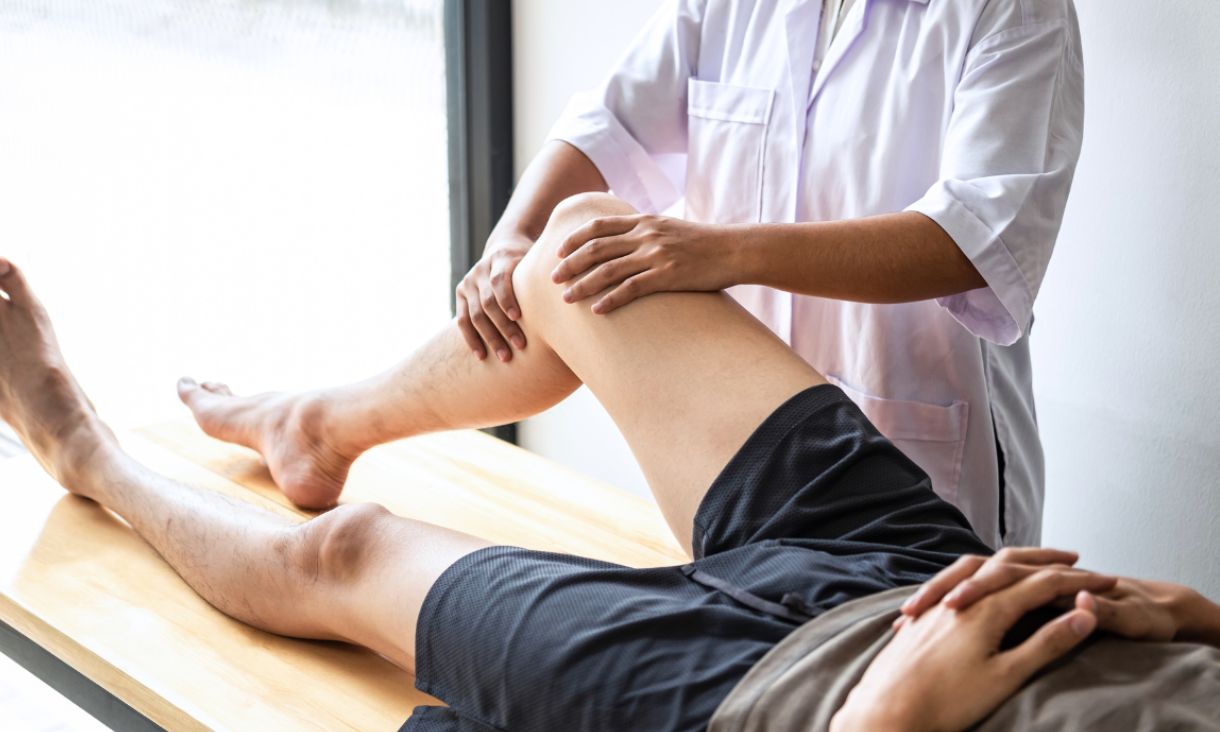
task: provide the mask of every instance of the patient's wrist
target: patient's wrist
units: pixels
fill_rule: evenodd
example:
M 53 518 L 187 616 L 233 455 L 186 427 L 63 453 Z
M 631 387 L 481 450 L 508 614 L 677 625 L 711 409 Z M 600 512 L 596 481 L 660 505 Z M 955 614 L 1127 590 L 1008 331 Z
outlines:
M 854 703 L 850 696 L 848 702 L 833 716 L 830 726 L 830 732 L 857 732 L 864 731 L 891 732 L 916 732 L 917 726 L 914 721 L 920 715 L 904 710 L 898 705 L 882 703 Z
M 1178 601 L 1175 611 L 1179 619 L 1179 630 L 1175 637 L 1176 640 L 1200 642 L 1220 647 L 1220 606 L 1193 590 L 1187 589 Z

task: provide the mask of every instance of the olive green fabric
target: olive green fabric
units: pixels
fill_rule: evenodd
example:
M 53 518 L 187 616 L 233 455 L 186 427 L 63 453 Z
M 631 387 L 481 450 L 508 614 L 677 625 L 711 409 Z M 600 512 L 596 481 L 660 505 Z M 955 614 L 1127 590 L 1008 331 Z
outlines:
M 1144 643 L 1099 634 L 1059 661 L 1045 669 L 975 728 L 978 732 L 1025 731 L 1199 730 L 1220 732 L 1220 648 L 1188 643 Z M 901 588 L 848 603 L 801 626 L 756 664 L 721 704 L 711 722 L 708 732 L 804 732 L 827 729 L 832 717 L 871 662 L 892 636 L 891 624 L 903 600 L 916 588 Z

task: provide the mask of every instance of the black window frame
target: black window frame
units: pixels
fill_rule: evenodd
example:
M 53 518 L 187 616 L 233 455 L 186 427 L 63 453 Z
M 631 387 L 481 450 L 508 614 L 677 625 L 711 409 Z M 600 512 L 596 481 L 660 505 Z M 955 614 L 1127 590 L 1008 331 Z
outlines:
M 444 17 L 449 163 L 451 263 L 451 310 L 454 291 L 461 279 L 480 258 L 487 239 L 506 206 L 514 185 L 512 51 L 511 1 L 507 0 L 445 0 Z M 489 433 L 515 444 L 518 438 L 515 423 L 487 429 Z

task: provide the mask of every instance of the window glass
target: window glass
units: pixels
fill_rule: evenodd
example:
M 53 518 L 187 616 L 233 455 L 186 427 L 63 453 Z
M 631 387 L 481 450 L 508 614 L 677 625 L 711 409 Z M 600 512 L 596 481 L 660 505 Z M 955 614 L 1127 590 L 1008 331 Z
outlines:
M 183 414 L 173 393 L 178 375 L 225 381 L 241 392 L 317 386 L 358 378 L 387 367 L 447 320 L 449 291 L 448 197 L 442 2 L 356 0 L 8 0 L 0 4 L 0 252 L 26 269 L 54 319 L 70 363 L 104 416 L 122 427 Z

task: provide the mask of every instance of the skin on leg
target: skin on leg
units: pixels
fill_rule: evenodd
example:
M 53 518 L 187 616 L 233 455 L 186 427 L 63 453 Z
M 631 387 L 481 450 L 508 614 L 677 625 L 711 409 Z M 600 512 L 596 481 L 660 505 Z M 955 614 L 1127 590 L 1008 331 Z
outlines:
M 405 415 L 387 414 L 391 429 L 412 433 L 525 416 L 570 392 L 581 379 L 590 385 L 627 436 L 679 541 L 689 541 L 692 518 L 706 487 L 754 428 L 782 401 L 821 378 L 730 299 L 720 294 L 667 294 L 648 298 L 609 316 L 593 316 L 586 304 L 566 305 L 549 276 L 560 240 L 590 218 L 630 211 L 621 201 L 605 195 L 585 195 L 561 204 L 536 248 L 514 275 L 533 345 L 510 364 L 473 360 L 454 333 L 439 335 L 400 370 L 374 381 L 364 398 L 407 401 Z M 0 409 L 45 467 L 67 487 L 101 501 L 125 517 L 202 596 L 229 614 L 275 632 L 354 640 L 410 668 L 417 611 L 436 577 L 461 556 L 486 544 L 479 540 L 386 515 L 375 509 L 344 509 L 298 528 L 257 510 L 153 476 L 121 454 L 64 365 L 49 322 L 19 273 L 2 263 L 0 313 Z M 205 418 L 230 406 L 250 407 L 213 387 L 184 389 L 186 398 Z M 245 428 L 236 420 L 222 427 L 236 434 Z M 365 416 L 379 408 L 370 401 Z
M 470 354 L 456 326 L 446 327 L 394 368 L 355 384 L 302 394 L 271 393 L 249 397 L 234 396 L 225 385 L 183 379 L 178 386 L 180 398 L 188 405 L 202 429 L 213 437 L 249 447 L 262 454 L 278 487 L 296 504 L 309 508 L 327 508 L 336 504 L 352 462 L 370 447 L 393 440 L 440 430 L 489 427 L 519 421 L 553 406 L 574 391 L 581 382 L 544 342 L 519 351 L 508 365 L 495 359 L 478 360 Z
M 70 489 L 108 507 L 124 518 L 199 595 L 226 615 L 266 631 L 293 637 L 346 641 L 369 648 L 410 672 L 414 671 L 416 621 L 426 595 L 441 574 L 461 557 L 490 543 L 457 531 L 395 516 L 376 504 L 344 505 L 307 522 L 295 523 L 246 503 L 213 492 L 189 487 L 155 474 L 112 447 L 98 452 L 77 474 L 81 476 Z
M 515 284 L 523 305 L 523 323 L 534 344 L 510 364 L 472 360 L 454 330 L 439 335 L 401 367 L 344 395 L 359 407 L 347 416 L 371 420 L 373 428 L 408 434 L 520 418 L 548 406 L 585 381 L 624 431 L 679 541 L 689 542 L 692 518 L 707 486 L 754 428 L 785 399 L 821 378 L 741 308 L 722 294 L 680 293 L 652 296 L 608 316 L 593 316 L 586 304 L 566 305 L 549 277 L 561 239 L 591 218 L 631 211 L 610 195 L 585 195 L 561 204 L 531 255 L 516 269 Z M 0 306 L 2 411 L 50 472 L 72 489 L 117 511 L 208 601 L 230 615 L 274 632 L 308 637 L 339 638 L 366 645 L 410 669 L 413 660 L 414 625 L 424 598 L 438 575 L 464 554 L 486 545 L 480 540 L 391 516 L 376 508 L 346 507 L 298 528 L 264 512 L 151 475 L 120 452 L 65 367 L 47 318 L 18 273 L 5 266 L 0 286 L 7 296 Z M 217 417 L 216 431 L 260 447 L 275 432 L 259 424 L 258 404 L 228 396 L 224 387 L 184 385 L 183 396 L 204 422 Z M 298 398 L 288 414 L 307 401 Z
M 541 343 L 553 350 L 602 403 L 626 438 L 676 538 L 689 550 L 694 516 L 708 487 L 753 431 L 783 402 L 805 388 L 823 383 L 825 379 L 763 325 L 724 293 L 666 293 L 650 295 L 607 315 L 594 315 L 590 309 L 596 298 L 572 304 L 562 301 L 563 286 L 553 283 L 550 274 L 558 263 L 557 249 L 567 235 L 593 218 L 634 213 L 628 204 L 608 194 L 592 193 L 569 198 L 557 208 L 544 234 L 515 271 L 515 285 L 523 314 L 522 324 L 533 347 Z
M 460 557 L 488 543 L 451 530 L 401 518 L 370 504 L 345 506 L 301 524 L 213 492 L 182 485 L 151 472 L 125 454 L 95 413 L 65 364 L 46 313 L 34 297 L 22 275 L 0 259 L 0 417 L 11 425 L 43 466 L 68 490 L 103 504 L 123 517 L 203 599 L 232 617 L 270 632 L 299 637 L 344 640 L 368 647 L 406 669 L 413 670 L 416 621 L 425 596 L 439 575 Z
M 822 377 L 728 296 L 721 293 L 666 293 L 649 296 L 606 316 L 593 315 L 589 302 L 566 304 L 549 275 L 558 262 L 555 252 L 567 235 L 594 217 L 633 213 L 631 206 L 608 194 L 591 193 L 569 198 L 557 207 L 538 242 L 514 272 L 514 287 L 523 310 L 519 323 L 531 344 L 508 363 L 473 358 L 455 327 L 446 328 L 398 366 L 365 382 L 306 395 L 267 395 L 250 398 L 232 397 L 223 386 L 182 384 L 179 392 L 208 434 L 252 447 L 264 455 L 278 484 L 291 499 L 310 508 L 334 505 L 352 460 L 373 444 L 432 431 L 500 424 L 531 416 L 557 403 L 584 381 L 607 409 L 627 439 L 676 537 L 689 548 L 693 517 L 707 487 L 748 436 L 781 403 L 802 389 L 823 382 Z

